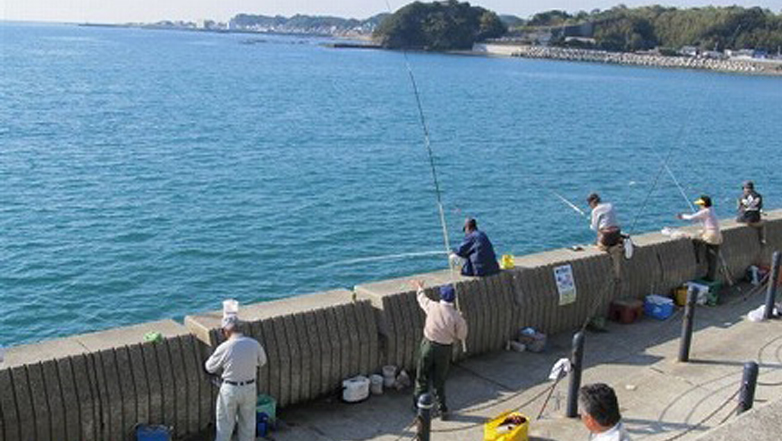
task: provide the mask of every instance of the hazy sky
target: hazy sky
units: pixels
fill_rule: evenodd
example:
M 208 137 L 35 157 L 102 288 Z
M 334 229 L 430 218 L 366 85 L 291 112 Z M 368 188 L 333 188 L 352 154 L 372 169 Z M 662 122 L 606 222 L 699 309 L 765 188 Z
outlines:
M 80 22 L 146 22 L 169 19 L 195 20 L 209 18 L 224 21 L 238 13 L 250 13 L 270 15 L 292 15 L 297 13 L 317 15 L 333 15 L 345 17 L 364 18 L 387 10 L 386 0 L 148 0 L 0 0 L 0 19 L 15 20 Z M 513 14 L 525 17 L 533 13 L 551 9 L 564 9 L 569 11 L 603 9 L 622 3 L 632 6 L 658 3 L 675 6 L 729 5 L 760 6 L 779 12 L 782 8 L 782 0 L 713 0 L 709 2 L 686 0 L 653 1 L 608 0 L 477 0 L 470 2 L 501 13 Z M 396 9 L 412 0 L 389 0 L 391 7 Z

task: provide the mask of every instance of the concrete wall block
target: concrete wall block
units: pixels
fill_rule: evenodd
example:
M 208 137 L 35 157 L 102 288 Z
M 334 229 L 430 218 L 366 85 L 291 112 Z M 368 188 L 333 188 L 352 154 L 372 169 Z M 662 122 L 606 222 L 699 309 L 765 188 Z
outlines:
M 199 415 L 200 427 L 206 427 L 215 423 L 215 409 L 216 403 L 217 387 L 212 383 L 211 378 L 204 369 L 205 363 L 211 353 L 210 347 L 205 343 L 196 337 L 194 340 L 196 350 L 197 364 L 200 374 L 201 380 L 199 384 Z M 267 372 L 269 368 L 262 368 L 262 372 Z
M 318 333 L 316 317 L 319 311 L 309 311 L 303 315 L 303 329 L 306 330 L 309 357 L 310 361 L 307 369 L 309 377 L 309 386 L 306 392 L 307 399 L 313 399 L 319 396 L 323 381 L 322 374 L 323 354 L 321 340 L 322 336 Z
M 318 366 L 320 370 L 319 374 L 315 374 L 319 381 L 313 383 L 317 387 L 316 394 L 321 395 L 326 393 L 331 390 L 333 384 L 331 375 L 333 351 L 326 316 L 328 311 L 319 311 L 313 315 L 316 326 L 312 328 L 318 336 L 320 344 L 320 356 L 318 357 L 319 363 L 315 366 Z
M 476 285 L 477 290 L 470 294 L 474 294 L 474 307 L 476 305 L 480 315 L 480 319 L 477 325 L 480 336 L 480 353 L 490 352 L 492 343 L 493 323 L 492 311 L 493 307 L 493 302 L 490 284 L 488 278 L 479 278 Z
M 92 353 L 95 366 L 96 375 L 98 379 L 101 396 L 101 401 L 100 405 L 103 427 L 102 433 L 103 439 L 108 441 L 121 440 L 123 435 L 122 430 L 123 425 L 122 418 L 122 398 L 120 390 L 118 374 L 115 356 L 113 349 Z
M 357 323 L 357 330 L 359 345 L 359 371 L 364 375 L 371 375 L 375 366 L 370 361 L 370 340 L 376 333 L 375 328 L 370 328 L 367 315 L 372 314 L 372 311 L 364 307 L 369 302 L 363 301 L 354 301 L 352 306 L 355 311 Z
M 248 335 L 257 340 L 266 352 L 268 347 L 267 339 L 264 337 L 262 325 L 262 321 L 255 321 L 247 324 L 248 330 Z M 267 365 L 259 368 L 257 374 L 256 381 L 258 393 L 269 394 L 268 387 L 269 387 L 268 380 L 268 362 Z
M 330 308 L 324 311 L 328 338 L 331 350 L 331 360 L 328 381 L 330 386 L 329 391 L 339 388 L 342 378 L 342 367 L 343 363 L 342 359 L 341 338 L 339 327 L 337 325 L 337 316 L 335 308 Z
M 64 413 L 65 435 L 60 439 L 69 440 L 77 440 L 81 439 L 80 415 L 79 409 L 80 401 L 77 391 L 77 384 L 75 380 L 73 367 L 70 358 L 66 357 L 55 361 L 57 372 L 57 377 L 61 386 L 62 398 L 62 404 L 64 408 Z
M 206 383 L 206 379 L 202 369 L 199 365 L 197 351 L 195 344 L 195 337 L 190 335 L 171 338 L 179 343 L 183 360 L 184 370 L 181 375 L 184 379 L 186 384 L 187 402 L 187 430 L 189 434 L 196 434 L 206 426 L 201 426 L 200 415 L 200 398 L 202 383 Z
M 80 435 L 77 439 L 84 441 L 95 441 L 100 440 L 100 419 L 96 417 L 98 413 L 99 398 L 96 386 L 92 381 L 91 369 L 91 363 L 87 355 L 77 355 L 68 357 L 73 371 L 74 381 L 76 388 L 80 427 Z
M 261 321 L 262 332 L 265 338 L 264 346 L 267 356 L 268 388 L 268 394 L 275 398 L 279 402 L 281 394 L 281 383 L 282 375 L 281 368 L 282 366 L 279 345 L 276 338 L 276 332 L 273 319 Z
M 67 439 L 66 425 L 65 406 L 63 400 L 63 394 L 57 363 L 54 358 L 41 362 L 42 376 L 45 386 L 50 422 L 51 439 Z
M 351 377 L 357 375 L 366 373 L 361 371 L 361 358 L 358 319 L 356 315 L 356 309 L 354 305 L 350 304 L 341 306 L 343 312 L 345 317 L 344 325 L 346 326 L 348 334 L 348 339 L 346 343 L 349 349 L 348 353 L 350 361 L 349 366 L 349 370 L 347 376 Z
M 310 395 L 311 381 L 311 374 L 313 362 L 312 340 L 313 338 L 311 331 L 306 324 L 305 317 L 306 313 L 299 313 L 293 316 L 295 326 L 299 345 L 301 368 L 300 382 L 299 401 L 305 401 L 314 398 Z
M 11 382 L 16 396 L 17 412 L 20 428 L 20 441 L 34 441 L 37 439 L 36 434 L 36 423 L 31 395 L 31 389 L 28 380 L 27 369 L 23 366 L 19 366 L 11 369 Z
M 162 419 L 161 423 L 170 426 L 177 425 L 177 407 L 186 403 L 179 403 L 181 398 L 177 392 L 177 384 L 175 378 L 177 374 L 172 359 L 167 342 L 166 340 L 154 345 L 155 353 L 158 363 L 160 378 L 162 402 Z
M 146 344 L 139 347 L 143 361 L 147 379 L 148 397 L 147 420 L 149 424 L 162 424 L 163 420 L 163 389 L 157 357 L 157 352 L 154 344 Z
M 140 423 L 149 424 L 149 412 L 150 398 L 151 394 L 149 388 L 149 380 L 147 376 L 142 350 L 142 344 L 128 346 L 128 352 L 130 361 L 129 365 L 131 370 L 136 399 L 136 423 Z
M 118 405 L 122 411 L 122 423 L 121 427 L 123 439 L 132 439 L 131 433 L 133 426 L 138 423 L 137 404 L 138 395 L 135 388 L 133 375 L 129 352 L 127 346 L 119 346 L 115 350 L 121 397 L 122 401 Z
M 757 231 L 751 227 L 730 222 L 722 230 L 724 241 L 720 251 L 731 276 L 734 280 L 745 277 L 746 268 L 751 265 L 760 263 L 762 254 L 761 245 L 758 236 Z
M 291 351 L 289 346 L 284 317 L 273 317 L 272 321 L 276 344 L 278 361 L 276 378 L 280 386 L 275 397 L 280 407 L 284 407 L 291 403 L 291 372 L 292 368 Z
M 189 433 L 188 426 L 188 381 L 186 376 L 181 344 L 178 338 L 170 338 L 162 341 L 168 348 L 173 373 L 174 383 L 174 393 L 176 397 L 176 402 L 174 426 L 176 436 L 181 437 Z
M 22 439 L 21 430 L 22 421 L 21 423 L 17 409 L 17 402 L 15 396 L 15 386 L 12 380 L 11 370 L 7 368 L 0 369 L 0 397 L 0 411 L 3 421 L 3 429 L 6 439 L 10 441 Z
M 776 218 L 772 218 L 769 216 L 765 221 L 765 230 L 766 244 L 762 250 L 760 259 L 763 264 L 770 266 L 772 257 L 774 251 L 778 251 L 782 252 L 782 219 Z
M 290 375 L 288 380 L 290 384 L 290 395 L 288 404 L 294 404 L 301 401 L 302 379 L 302 361 L 303 353 L 300 347 L 299 338 L 294 316 L 290 315 L 283 316 L 284 327 L 287 339 L 290 356 Z
M 695 259 L 694 249 L 691 240 L 682 237 L 682 239 L 661 241 L 658 243 L 647 246 L 656 251 L 661 273 L 660 278 L 659 286 L 657 294 L 666 294 L 686 281 L 693 280 L 696 276 L 698 266 Z
M 422 313 L 416 299 L 416 293 L 409 291 L 400 294 L 399 296 L 402 320 L 402 328 L 405 335 L 405 349 L 400 366 L 408 370 L 413 370 L 416 364 L 419 343 L 423 334 L 422 329 L 424 320 L 421 316 Z
M 33 409 L 35 425 L 36 439 L 51 439 L 50 416 L 47 399 L 46 388 L 42 367 L 40 363 L 34 363 L 26 366 L 30 393 Z
M 399 367 L 403 366 L 405 353 L 410 344 L 407 341 L 407 330 L 405 328 L 405 323 L 403 318 L 404 314 L 402 307 L 402 301 L 400 296 L 388 296 L 385 300 L 389 317 L 392 321 L 391 329 L 392 333 L 389 337 L 390 345 L 394 352 L 389 352 L 388 356 L 389 364 L 395 365 Z

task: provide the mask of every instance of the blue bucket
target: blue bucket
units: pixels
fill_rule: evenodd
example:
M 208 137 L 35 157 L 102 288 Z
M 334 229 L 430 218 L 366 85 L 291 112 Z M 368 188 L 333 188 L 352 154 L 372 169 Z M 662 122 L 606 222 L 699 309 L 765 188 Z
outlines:
M 269 427 L 269 418 L 267 414 L 263 412 L 257 412 L 256 417 L 256 437 L 265 437 L 268 435 Z

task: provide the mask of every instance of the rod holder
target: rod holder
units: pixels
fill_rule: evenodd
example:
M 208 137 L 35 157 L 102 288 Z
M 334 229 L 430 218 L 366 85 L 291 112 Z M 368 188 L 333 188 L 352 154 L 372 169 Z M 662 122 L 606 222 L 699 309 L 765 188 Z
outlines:
M 682 329 L 678 359 L 679 362 L 689 362 L 690 348 L 692 340 L 692 335 L 694 319 L 694 315 L 696 304 L 697 294 L 693 286 L 689 286 L 687 294 L 687 300 L 683 320 Z
M 416 441 L 430 441 L 431 433 L 431 422 L 433 403 L 432 395 L 426 392 L 419 397 L 417 402 L 418 414 Z
M 764 314 L 763 318 L 766 320 L 771 319 L 776 300 L 777 287 L 779 280 L 779 274 L 780 270 L 781 256 L 779 251 L 775 251 L 773 254 L 771 272 L 769 284 L 767 291 Z
M 572 343 L 571 365 L 571 369 L 569 382 L 568 397 L 566 412 L 567 418 L 574 418 L 578 417 L 578 394 L 581 384 L 584 351 L 585 335 L 583 331 L 580 331 L 574 335 Z
M 739 403 L 737 413 L 740 414 L 752 409 L 754 403 L 754 399 L 759 371 L 759 365 L 755 362 L 747 362 L 744 366 L 741 387 L 739 397 Z

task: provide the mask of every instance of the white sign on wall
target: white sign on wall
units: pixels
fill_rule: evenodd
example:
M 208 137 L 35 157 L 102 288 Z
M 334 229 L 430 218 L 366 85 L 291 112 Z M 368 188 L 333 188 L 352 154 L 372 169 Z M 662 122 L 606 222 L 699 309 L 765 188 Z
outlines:
M 558 292 L 559 294 L 559 305 L 561 306 L 571 304 L 576 301 L 576 287 L 573 273 L 572 266 L 569 264 L 554 268 L 554 274 Z

